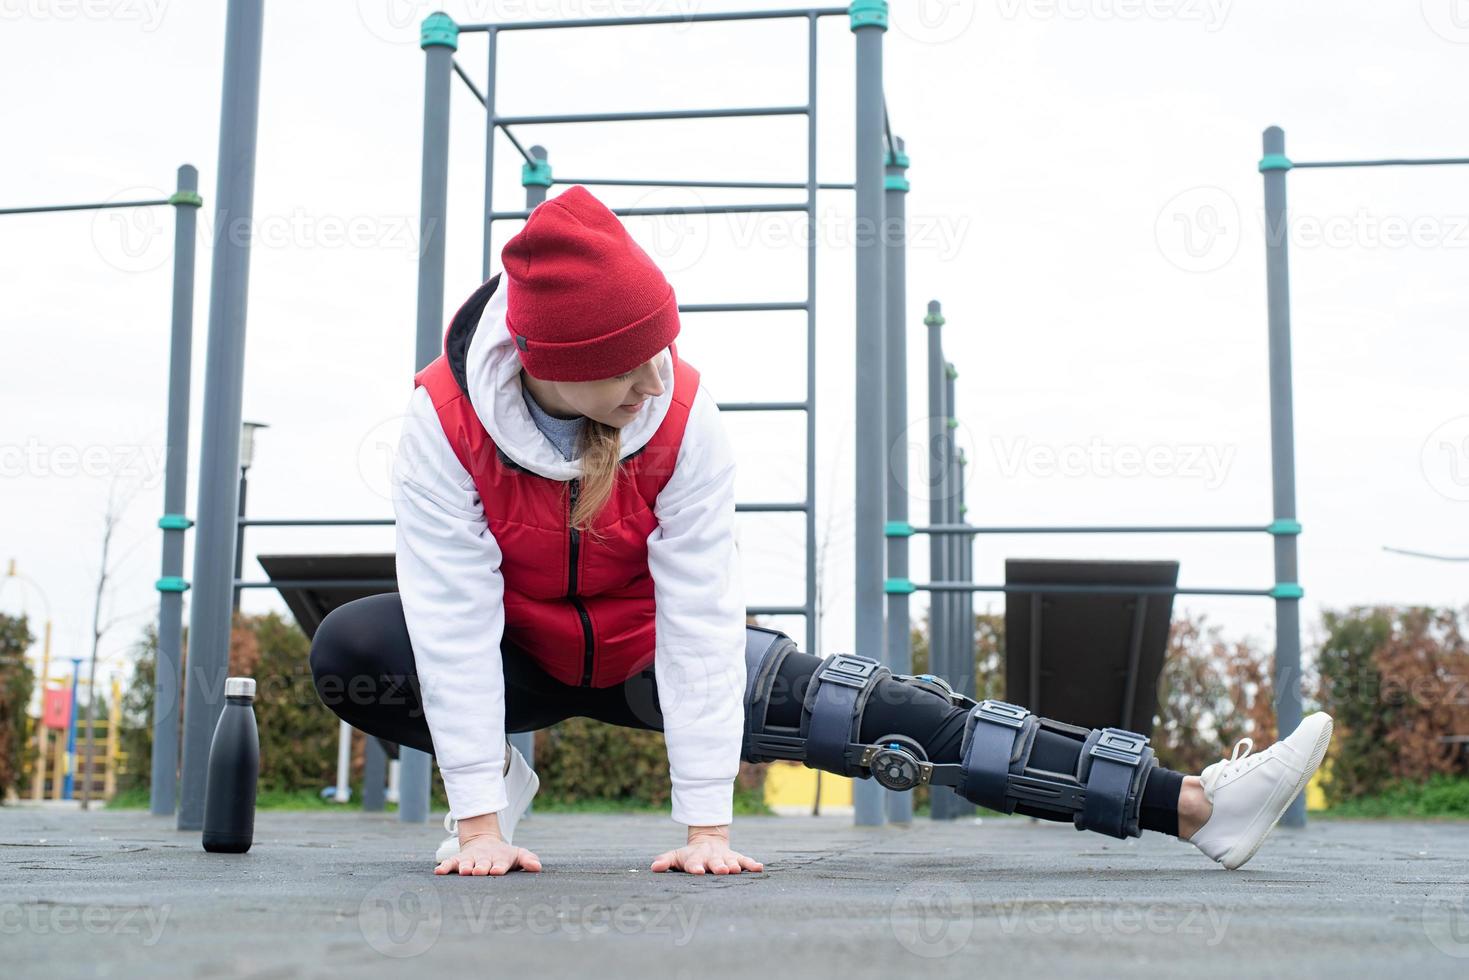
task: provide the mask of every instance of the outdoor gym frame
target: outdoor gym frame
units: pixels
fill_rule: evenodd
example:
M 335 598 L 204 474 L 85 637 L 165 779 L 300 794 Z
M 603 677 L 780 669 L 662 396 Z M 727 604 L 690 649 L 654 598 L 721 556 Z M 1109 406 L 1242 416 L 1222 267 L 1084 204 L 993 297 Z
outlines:
M 885 447 L 882 389 L 884 331 L 898 331 L 896 370 L 901 370 L 902 235 L 882 234 L 885 204 L 906 193 L 906 158 L 888 130 L 882 90 L 882 40 L 889 10 L 885 0 L 856 0 L 848 7 L 463 25 L 438 12 L 422 23 L 420 46 L 426 59 L 415 371 L 437 358 L 443 344 L 450 77 L 457 73 L 486 111 L 482 271 L 487 279 L 492 268 L 491 229 L 496 220 L 524 220 L 554 184 L 804 189 L 806 200 L 798 203 L 613 209 L 620 216 L 804 211 L 814 227 L 816 190 L 854 190 L 859 237 L 856 252 L 857 397 L 857 526 L 873 529 L 858 539 L 856 653 L 883 660 L 882 523 L 884 488 L 859 478 L 882 467 Z M 808 26 L 807 101 L 804 105 L 650 112 L 509 116 L 495 112 L 497 36 L 510 31 L 804 18 Z M 233 574 L 233 553 L 240 526 L 389 526 L 393 520 L 241 520 L 237 515 L 238 464 L 249 235 L 221 237 L 214 256 L 196 552 L 179 829 L 200 829 L 209 739 L 222 706 L 234 588 L 283 588 L 297 583 L 239 581 Z M 804 114 L 808 119 L 806 181 L 794 182 L 554 179 L 543 147 L 523 148 L 511 126 Z M 230 0 L 226 36 L 218 226 L 248 228 L 252 219 L 263 0 Z M 724 411 L 805 411 L 807 466 L 804 501 L 738 504 L 739 512 L 801 512 L 806 518 L 806 595 L 802 604 L 747 607 L 752 614 L 805 616 L 807 649 L 815 650 L 815 235 L 807 252 L 807 294 L 802 301 L 680 304 L 681 314 L 805 310 L 807 322 L 807 391 L 804 401 L 723 403 Z M 820 183 L 816 180 L 817 20 L 847 15 L 856 44 L 856 175 L 854 184 Z M 495 133 L 502 131 L 523 157 L 524 211 L 495 211 L 492 201 Z M 428 755 L 403 747 L 399 777 L 399 819 L 426 822 L 431 773 Z M 454 59 L 460 33 L 488 34 L 487 90 L 481 94 Z M 881 822 L 884 790 L 870 781 L 858 781 L 858 822 Z M 889 472 L 887 496 L 903 484 L 907 473 Z M 368 739 L 369 769 L 381 750 Z M 381 798 L 370 784 L 364 792 L 365 803 Z M 885 274 L 898 277 L 896 287 L 884 289 Z M 393 585 L 363 579 L 352 586 Z
M 953 365 L 944 360 L 939 332 L 944 322 L 937 303 L 931 303 L 926 323 L 930 326 L 929 369 L 930 440 L 937 453 L 934 470 L 938 474 L 928 527 L 916 527 L 894 516 L 885 530 L 891 542 L 920 534 L 972 541 L 974 536 L 994 534 L 1202 534 L 1264 533 L 1273 536 L 1275 585 L 1268 589 L 1077 585 L 982 585 L 968 580 L 973 548 L 931 548 L 931 583 L 912 583 L 891 566 L 886 587 L 892 602 L 913 591 L 930 591 L 934 608 L 933 647 L 934 666 L 965 685 L 973 683 L 961 673 L 972 668 L 972 609 L 955 614 L 944 598 L 946 593 L 972 594 L 978 592 L 1268 596 L 1276 602 L 1276 644 L 1274 674 L 1278 731 L 1292 732 L 1302 718 L 1299 604 L 1303 594 L 1298 578 L 1297 538 L 1301 531 L 1296 509 L 1288 256 L 1288 219 L 1285 175 L 1291 170 L 1401 166 L 1469 165 L 1469 158 L 1398 158 L 1312 162 L 1294 162 L 1285 155 L 1284 130 L 1272 126 L 1263 132 L 1263 154 L 1257 166 L 1264 183 L 1270 393 L 1273 521 L 1267 525 L 1138 526 L 975 526 L 962 522 L 963 460 L 954 450 Z M 1305 796 L 1296 799 L 1281 821 L 1287 826 L 1305 826 Z M 950 651 L 940 649 L 946 643 L 958 644 Z
M 177 704 L 182 677 L 182 593 L 190 587 L 183 577 L 186 530 L 194 524 L 184 514 L 186 503 L 197 218 L 203 200 L 198 193 L 198 171 L 187 163 L 177 169 L 175 192 L 168 199 L 104 202 L 0 209 L 0 215 L 171 206 L 175 209 L 170 351 L 165 456 L 164 513 L 157 525 L 163 530 L 161 576 L 155 584 L 160 596 L 157 660 L 155 666 L 154 705 Z M 154 814 L 172 814 L 176 790 L 179 746 L 176 711 L 154 711 L 150 778 L 151 809 Z

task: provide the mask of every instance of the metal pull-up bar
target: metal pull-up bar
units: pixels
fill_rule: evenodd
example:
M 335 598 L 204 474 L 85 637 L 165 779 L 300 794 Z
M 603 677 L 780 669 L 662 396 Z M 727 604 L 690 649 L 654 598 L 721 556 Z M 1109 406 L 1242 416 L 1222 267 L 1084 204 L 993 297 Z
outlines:
M 0 208 L 0 215 L 14 215 L 170 206 L 175 209 L 170 353 L 165 452 L 164 514 L 157 523 L 163 531 L 161 575 L 154 585 L 160 594 L 157 659 L 155 677 L 150 783 L 150 809 L 154 815 L 171 815 L 174 811 L 180 751 L 176 707 L 182 687 L 182 593 L 190 587 L 184 573 L 185 533 L 195 522 L 186 517 L 189 425 L 197 215 L 203 201 L 198 192 L 198 170 L 185 163 L 177 168 L 175 193 L 163 199 Z M 160 710 L 160 706 L 174 704 L 174 710 Z

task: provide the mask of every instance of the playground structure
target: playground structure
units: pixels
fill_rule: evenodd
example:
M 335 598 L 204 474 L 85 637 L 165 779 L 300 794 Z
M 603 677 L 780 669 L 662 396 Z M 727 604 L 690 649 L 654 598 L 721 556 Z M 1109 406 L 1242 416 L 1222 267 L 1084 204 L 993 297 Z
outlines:
M 85 737 L 88 720 L 85 705 L 79 705 L 79 688 L 90 684 L 81 674 L 82 658 L 72 658 L 72 672 L 68 675 L 49 675 L 49 668 L 39 676 L 46 678 L 41 687 L 42 716 L 32 720 L 32 730 L 26 741 L 35 751 L 31 764 L 30 800 L 74 800 L 81 794 L 82 782 L 90 777 L 91 787 L 87 795 L 91 800 L 104 803 L 115 794 L 118 776 L 129 762 L 119 740 L 122 715 L 122 681 L 116 674 L 109 679 L 106 691 L 106 714 L 90 721 L 92 739 Z M 88 753 L 87 744 L 94 746 Z
M 888 11 L 884 0 L 858 0 L 849 7 L 462 25 L 439 13 L 424 20 L 425 92 L 415 370 L 436 357 L 442 345 L 450 87 L 456 73 L 486 112 L 483 273 L 491 273 L 493 222 L 525 219 L 554 184 L 805 190 L 804 202 L 614 209 L 619 216 L 803 211 L 814 221 L 817 190 L 852 190 L 858 227 L 885 227 L 883 240 L 856 242 L 856 482 L 855 654 L 884 661 L 896 673 L 911 669 L 909 595 L 930 593 L 933 669 L 972 691 L 973 594 L 992 591 L 1032 603 L 1049 594 L 1137 596 L 1140 618 L 1150 595 L 1260 596 L 1274 600 L 1276 620 L 1275 678 L 1280 729 L 1289 731 L 1300 720 L 1300 637 L 1294 461 L 1285 181 L 1290 168 L 1469 164 L 1469 158 L 1298 163 L 1285 158 L 1283 131 L 1266 129 L 1261 170 L 1266 201 L 1273 520 L 1266 525 L 986 527 L 967 522 L 963 457 L 955 446 L 954 367 L 943 357 L 941 307 L 929 303 L 928 393 L 930 442 L 934 452 L 928 525 L 909 522 L 907 455 L 887 452 L 907 427 L 904 206 L 909 158 L 887 119 L 882 90 L 882 43 Z M 246 582 L 235 571 L 240 535 L 250 526 L 386 526 L 392 519 L 241 519 L 238 514 L 238 472 L 249 235 L 222 235 L 213 255 L 195 564 L 192 582 L 182 578 L 186 488 L 189 370 L 197 172 L 181 166 L 176 194 L 166 200 L 6 209 L 1 214 L 172 204 L 177 212 L 164 529 L 152 790 L 154 814 L 178 813 L 179 829 L 200 828 L 208 741 L 222 704 L 232 602 L 237 589 L 332 585 L 331 580 Z M 805 105 L 649 112 L 507 116 L 495 112 L 497 36 L 510 31 L 754 20 L 805 20 L 808 32 L 808 93 Z M 522 146 L 513 126 L 801 114 L 808 119 L 808 156 L 805 182 L 556 178 L 544 145 Z M 1273 539 L 1275 583 L 1267 588 L 1214 588 L 1066 582 L 985 584 L 972 581 L 974 539 L 979 535 L 1052 534 L 1267 534 Z M 231 0 L 228 15 L 215 227 L 248 227 L 251 221 L 261 52 L 262 0 Z M 800 605 L 748 607 L 749 614 L 804 616 L 806 648 L 815 652 L 815 236 L 808 237 L 806 297 L 801 301 L 680 304 L 680 313 L 750 313 L 774 310 L 806 312 L 807 392 L 804 401 L 723 403 L 721 411 L 805 412 L 807 469 L 804 501 L 740 503 L 740 512 L 797 512 L 806 516 L 806 596 Z M 817 20 L 847 15 L 855 43 L 856 139 L 853 183 L 818 182 L 816 146 Z M 503 133 L 523 159 L 524 209 L 496 211 L 492 198 L 495 136 Z M 862 824 L 911 820 L 911 799 L 861 779 L 854 788 L 855 819 Z M 428 819 L 429 757 L 403 749 L 400 776 L 400 820 Z M 481 93 L 454 57 L 461 33 L 488 34 L 488 83 Z M 179 676 L 182 593 L 194 587 L 188 684 Z M 930 536 L 929 582 L 910 578 L 909 538 Z M 172 711 L 186 697 L 181 773 Z M 369 774 L 384 772 L 382 749 L 369 738 Z M 1304 801 L 1297 800 L 1283 822 L 1304 824 Z M 392 589 L 394 580 L 351 580 L 344 584 Z M 364 795 L 369 804 L 383 796 L 370 785 Z

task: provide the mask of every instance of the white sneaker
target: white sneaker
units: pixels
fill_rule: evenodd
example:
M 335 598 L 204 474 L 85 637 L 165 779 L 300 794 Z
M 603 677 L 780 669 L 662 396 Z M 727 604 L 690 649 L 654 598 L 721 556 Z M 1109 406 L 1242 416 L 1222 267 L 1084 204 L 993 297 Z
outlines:
M 1205 794 L 1214 808 L 1209 819 L 1190 839 L 1202 852 L 1232 871 L 1251 859 L 1290 804 L 1304 788 L 1321 763 L 1330 740 L 1333 724 L 1330 715 L 1319 711 L 1303 719 L 1295 731 L 1259 754 L 1249 755 L 1254 743 L 1248 738 L 1239 739 L 1230 758 L 1207 766 L 1200 776 Z
M 509 765 L 505 778 L 508 806 L 497 813 L 500 833 L 506 843 L 511 843 L 515 826 L 528 807 L 539 788 L 539 778 L 520 752 L 512 745 L 507 742 Z M 460 846 L 457 834 L 457 820 L 447 813 L 443 824 L 449 835 L 439 846 L 434 859 L 441 862 L 459 853 Z

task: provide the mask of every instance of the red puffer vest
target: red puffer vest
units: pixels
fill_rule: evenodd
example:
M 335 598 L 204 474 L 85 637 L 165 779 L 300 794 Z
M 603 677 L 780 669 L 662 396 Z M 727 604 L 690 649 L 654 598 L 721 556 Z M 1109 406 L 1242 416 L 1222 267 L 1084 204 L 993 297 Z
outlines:
M 480 287 L 455 316 L 446 335 L 445 352 L 414 376 L 415 386 L 426 386 L 452 450 L 476 484 L 491 533 L 502 551 L 505 626 L 501 653 L 529 657 L 552 677 L 568 685 L 607 687 L 621 684 L 653 662 L 655 633 L 654 585 L 648 566 L 647 539 L 658 525 L 653 509 L 657 496 L 671 477 L 700 376 L 671 346 L 675 382 L 666 416 L 646 446 L 623 459 L 613 493 L 592 524 L 600 538 L 570 528 L 570 517 L 580 490 L 579 478 L 564 484 L 521 467 L 502 452 L 482 425 L 468 397 L 464 366 L 469 345 L 485 305 L 501 280 L 499 274 Z

